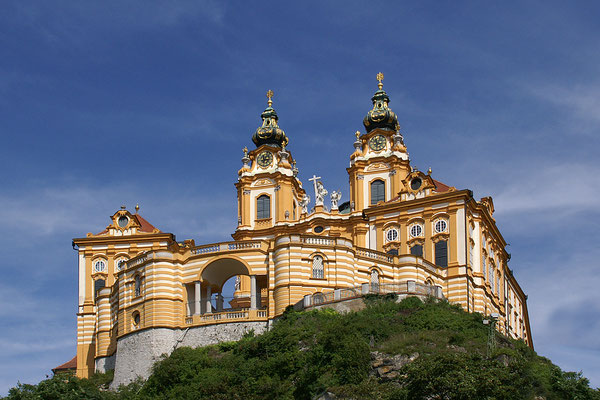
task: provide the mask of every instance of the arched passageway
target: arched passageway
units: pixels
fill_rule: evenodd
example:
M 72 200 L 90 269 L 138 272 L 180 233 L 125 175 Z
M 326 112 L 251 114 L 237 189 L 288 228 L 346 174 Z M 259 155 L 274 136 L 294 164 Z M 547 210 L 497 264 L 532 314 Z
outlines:
M 246 264 L 238 259 L 228 257 L 224 257 L 212 261 L 203 268 L 200 274 L 200 279 L 192 283 L 186 285 L 188 298 L 187 315 L 201 315 L 232 310 L 249 309 L 253 310 L 261 308 L 261 288 L 266 289 L 266 277 L 253 275 Z M 223 288 L 226 282 L 233 277 L 238 277 L 238 284 L 234 292 L 234 296 L 230 296 L 226 299 L 223 293 Z M 226 300 L 232 307 L 226 309 Z

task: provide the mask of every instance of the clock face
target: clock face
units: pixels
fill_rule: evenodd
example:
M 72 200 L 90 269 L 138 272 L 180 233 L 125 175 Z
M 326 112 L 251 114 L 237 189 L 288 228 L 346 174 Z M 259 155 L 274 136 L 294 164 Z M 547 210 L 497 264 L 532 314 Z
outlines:
M 376 151 L 380 151 L 386 147 L 386 140 L 384 136 L 382 135 L 376 135 L 369 140 L 369 146 L 372 150 Z
M 273 156 L 271 152 L 265 151 L 258 155 L 257 160 L 258 165 L 264 168 L 270 166 L 273 160 Z

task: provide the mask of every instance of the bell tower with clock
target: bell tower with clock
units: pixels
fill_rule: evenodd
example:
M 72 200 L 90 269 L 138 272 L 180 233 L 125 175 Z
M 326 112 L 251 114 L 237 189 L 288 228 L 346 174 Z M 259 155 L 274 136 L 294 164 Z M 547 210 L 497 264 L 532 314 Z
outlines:
M 243 166 L 238 172 L 239 177 L 236 185 L 238 197 L 238 227 L 233 236 L 237 240 L 250 239 L 264 235 L 266 230 L 276 226 L 284 226 L 288 223 L 299 220 L 301 209 L 299 203 L 305 194 L 302 184 L 297 177 L 298 170 L 290 152 L 286 149 L 288 138 L 278 124 L 278 115 L 272 107 L 273 93 L 270 89 L 267 93 L 268 105 L 261 115 L 262 125 L 257 129 L 252 137 L 252 141 L 256 145 L 256 149 L 249 151 L 244 147 Z
M 351 204 L 356 212 L 383 202 L 389 201 L 396 197 L 402 188 L 402 180 L 410 173 L 409 157 L 401 134 L 397 116 L 388 106 L 390 100 L 387 94 L 383 89 L 383 73 L 377 73 L 378 89 L 372 98 L 373 107 L 362 121 L 367 133 L 356 132 L 355 150 L 350 159 L 350 167 L 346 169 L 349 175 Z

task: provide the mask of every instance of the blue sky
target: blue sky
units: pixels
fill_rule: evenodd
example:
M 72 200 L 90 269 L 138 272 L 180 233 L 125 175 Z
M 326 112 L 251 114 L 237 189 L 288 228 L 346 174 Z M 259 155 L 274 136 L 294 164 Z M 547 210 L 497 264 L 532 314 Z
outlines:
M 139 202 L 142 215 L 159 228 L 200 243 L 228 240 L 236 224 L 236 194 L 234 186 L 244 145 L 252 148 L 251 135 L 260 123 L 267 88 L 275 91 L 274 104 L 306 188 L 311 174 L 320 174 L 327 189 L 342 189 L 343 201 L 348 199 L 347 167 L 356 129 L 360 130 L 376 86 L 375 73 L 383 71 L 391 108 L 397 113 L 413 165 L 424 171 L 431 166 L 435 178 L 455 187 L 473 189 L 476 198 L 493 195 L 497 221 L 512 254 L 510 265 L 529 298 L 529 311 L 536 350 L 567 370 L 582 370 L 595 387 L 600 385 L 600 276 L 599 272 L 600 124 L 600 31 L 598 2 L 501 2 L 308 2 L 252 4 L 248 2 L 192 1 L 134 1 L 66 2 L 4 1 L 0 4 L 0 211 L 0 395 L 20 381 L 33 384 L 75 354 L 76 254 L 71 248 L 71 238 L 102 230 L 122 203 L 131 210 Z

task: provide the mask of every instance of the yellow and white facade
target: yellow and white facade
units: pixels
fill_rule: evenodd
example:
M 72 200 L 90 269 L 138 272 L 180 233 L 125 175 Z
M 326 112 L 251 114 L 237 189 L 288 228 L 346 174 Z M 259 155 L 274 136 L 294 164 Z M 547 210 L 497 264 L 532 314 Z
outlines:
M 238 202 L 238 225 L 232 236 L 234 241 L 197 246 L 193 240 L 178 242 L 173 234 L 161 232 L 140 216 L 123 208 L 112 215 L 110 225 L 102 232 L 74 240 L 79 260 L 79 295 L 77 361 L 77 376 L 86 377 L 95 371 L 115 368 L 115 379 L 123 383 L 148 371 L 149 365 L 136 363 L 150 352 L 152 360 L 180 345 L 200 345 L 239 338 L 246 330 L 262 331 L 289 306 L 303 301 L 306 296 L 364 285 L 402 284 L 408 282 L 437 287 L 450 302 L 461 304 L 466 311 L 498 315 L 497 327 L 502 333 L 532 345 L 525 295 L 509 269 L 506 243 L 495 223 L 492 198 L 475 200 L 471 191 L 447 186 L 435 180 L 432 175 L 412 168 L 396 116 L 388 106 L 389 100 L 378 75 L 379 87 L 372 99 L 373 107 L 364 119 L 365 133 L 356 132 L 348 169 L 350 200 L 339 205 L 336 191 L 326 200 L 327 191 L 316 176 L 310 181 L 311 191 L 304 188 L 271 101 L 262 115 L 263 122 L 252 138 L 257 148 L 250 151 L 245 149 L 236 185 Z M 223 299 L 223 284 L 232 277 L 237 277 L 234 299 L 227 303 Z

